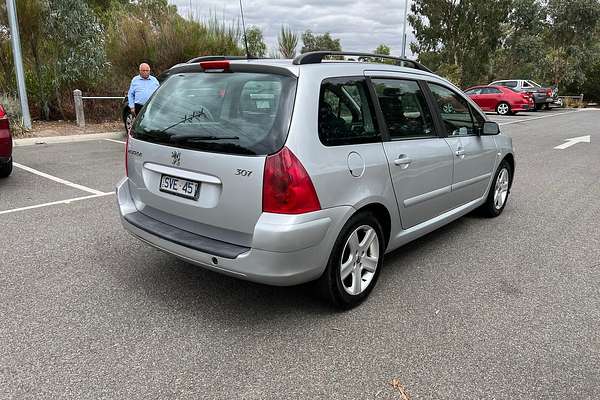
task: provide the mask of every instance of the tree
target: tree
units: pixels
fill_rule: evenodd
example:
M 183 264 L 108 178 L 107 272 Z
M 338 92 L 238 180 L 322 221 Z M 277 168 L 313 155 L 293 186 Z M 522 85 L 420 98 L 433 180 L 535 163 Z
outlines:
M 246 35 L 249 55 L 252 56 L 261 58 L 265 56 L 267 51 L 267 47 L 264 41 L 262 32 L 260 28 L 256 26 L 251 26 L 246 31 Z
M 447 76 L 459 85 L 464 85 L 478 82 L 487 72 L 490 57 L 499 45 L 501 36 L 500 26 L 507 18 L 510 8 L 511 0 L 495 0 L 491 1 L 469 0 L 456 1 L 452 0 L 415 0 L 411 7 L 412 15 L 409 15 L 409 21 L 414 29 L 416 40 L 411 46 L 411 50 L 419 55 L 419 60 L 439 72 L 449 73 L 453 76 Z
M 278 36 L 278 45 L 279 51 L 283 58 L 290 59 L 294 58 L 296 55 L 296 49 L 298 44 L 299 38 L 297 34 L 290 29 L 292 28 L 282 26 L 280 32 Z
M 546 34 L 546 61 L 548 65 L 547 78 L 556 84 L 560 83 L 567 84 L 576 81 L 583 82 L 585 78 L 585 72 L 588 65 L 598 62 L 597 43 L 599 30 L 600 4 L 597 0 L 572 0 L 568 1 L 558 0 L 549 0 L 547 5 L 548 23 Z
M 375 54 L 388 55 L 390 55 L 391 50 L 390 47 L 384 44 L 380 44 L 374 51 Z
M 543 71 L 540 67 L 545 56 L 544 33 L 547 21 L 547 14 L 545 6 L 538 0 L 514 0 L 507 20 L 500 28 L 504 38 L 495 53 L 491 58 L 490 73 L 489 80 L 504 79 L 513 76 L 525 77 L 535 80 L 543 80 Z
M 311 30 L 306 30 L 302 35 L 303 46 L 300 53 L 306 53 L 306 52 L 323 50 L 336 51 L 340 51 L 342 50 L 340 42 L 340 39 L 335 39 L 331 37 L 329 32 L 322 35 L 317 35 L 313 34 Z

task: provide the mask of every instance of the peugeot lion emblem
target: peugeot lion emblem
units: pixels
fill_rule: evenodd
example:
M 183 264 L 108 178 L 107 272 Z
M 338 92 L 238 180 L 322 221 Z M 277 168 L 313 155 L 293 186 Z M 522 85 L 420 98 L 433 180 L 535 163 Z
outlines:
M 173 151 L 171 155 L 172 160 L 172 164 L 176 166 L 180 166 L 181 156 L 181 152 L 179 151 Z

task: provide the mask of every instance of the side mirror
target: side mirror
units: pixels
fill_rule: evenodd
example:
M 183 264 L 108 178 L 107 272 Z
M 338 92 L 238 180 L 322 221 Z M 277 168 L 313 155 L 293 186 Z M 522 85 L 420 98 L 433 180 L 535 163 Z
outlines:
M 490 121 L 486 121 L 483 126 L 482 133 L 484 135 L 497 135 L 501 132 L 500 131 L 499 125 L 495 122 Z

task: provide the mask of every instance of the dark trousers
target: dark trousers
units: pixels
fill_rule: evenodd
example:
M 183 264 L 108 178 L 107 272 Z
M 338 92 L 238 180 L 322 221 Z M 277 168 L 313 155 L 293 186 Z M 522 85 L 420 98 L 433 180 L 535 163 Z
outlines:
M 143 104 L 136 103 L 134 104 L 135 110 L 135 115 L 138 115 L 143 106 Z

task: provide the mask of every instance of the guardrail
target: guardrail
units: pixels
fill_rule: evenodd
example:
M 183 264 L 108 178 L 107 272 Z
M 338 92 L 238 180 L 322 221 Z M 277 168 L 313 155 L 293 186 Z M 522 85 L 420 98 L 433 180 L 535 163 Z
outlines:
M 85 118 L 83 104 L 83 100 L 116 100 L 114 99 L 121 100 L 125 97 L 121 96 L 118 97 L 114 96 L 83 96 L 81 90 L 77 89 L 73 93 L 76 116 L 77 126 L 81 127 L 85 127 Z

